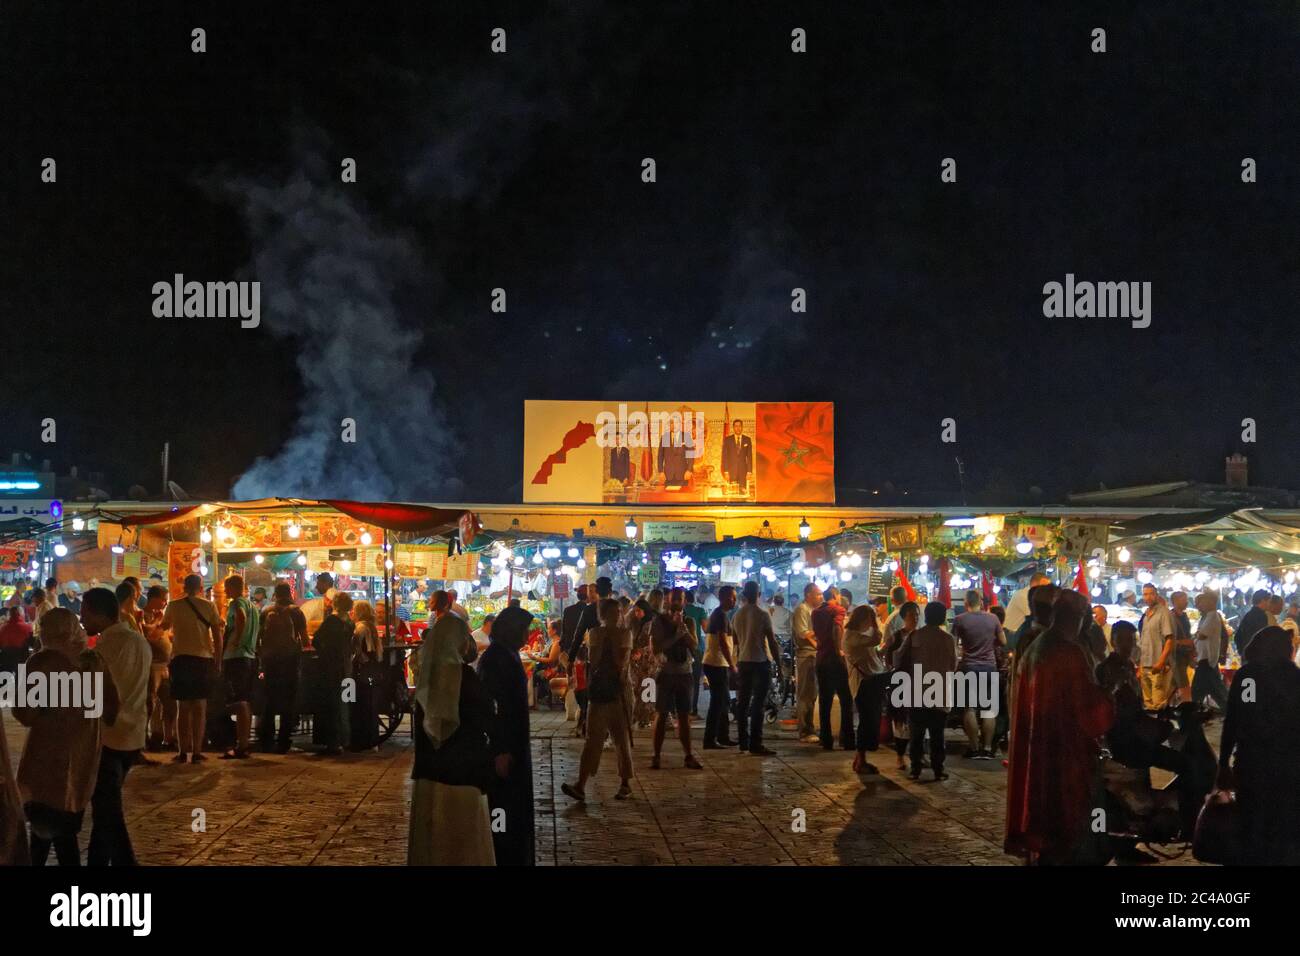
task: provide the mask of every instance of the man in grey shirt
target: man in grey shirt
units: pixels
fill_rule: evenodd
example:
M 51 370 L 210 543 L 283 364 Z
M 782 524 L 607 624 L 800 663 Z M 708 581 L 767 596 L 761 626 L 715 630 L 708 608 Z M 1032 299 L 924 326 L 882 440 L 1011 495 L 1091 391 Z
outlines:
M 738 703 L 738 736 L 741 751 L 760 756 L 772 755 L 776 753 L 763 745 L 762 734 L 764 711 L 774 663 L 779 667 L 780 654 L 769 613 L 758 607 L 759 585 L 754 581 L 748 581 L 742 589 L 742 605 L 733 618 L 732 625 L 737 637 L 737 657 L 740 675 L 740 689 Z

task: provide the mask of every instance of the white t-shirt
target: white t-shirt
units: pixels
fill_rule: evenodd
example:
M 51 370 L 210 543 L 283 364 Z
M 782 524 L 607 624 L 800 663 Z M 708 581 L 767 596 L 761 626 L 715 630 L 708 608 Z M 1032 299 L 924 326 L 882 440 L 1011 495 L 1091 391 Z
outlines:
M 487 649 L 490 643 L 490 636 L 480 627 L 471 633 L 477 648 L 480 653 Z
M 790 638 L 792 631 L 792 623 L 793 615 L 791 611 L 783 605 L 772 605 L 768 610 L 774 632 L 779 638 Z
M 737 636 L 737 661 L 759 663 L 772 661 L 771 653 L 765 636 L 773 630 L 770 615 L 756 605 L 746 603 L 741 606 L 732 619 L 732 626 Z
M 1217 666 L 1221 650 L 1223 633 L 1223 620 L 1221 614 L 1216 610 L 1201 616 L 1195 636 L 1195 642 L 1198 662 L 1207 661 L 1213 665 Z
M 1008 634 L 1014 634 L 1029 616 L 1030 612 L 1029 599 L 1029 587 L 1018 590 L 1014 593 L 1005 610 L 1005 619 L 1003 625 L 1004 631 Z
M 152 653 L 146 637 L 121 621 L 100 632 L 95 649 L 104 659 L 118 691 L 120 706 L 116 720 L 111 726 L 104 722 L 101 728 L 101 741 L 103 746 L 116 750 L 127 751 L 143 749 L 146 744 L 148 691 L 152 659 Z

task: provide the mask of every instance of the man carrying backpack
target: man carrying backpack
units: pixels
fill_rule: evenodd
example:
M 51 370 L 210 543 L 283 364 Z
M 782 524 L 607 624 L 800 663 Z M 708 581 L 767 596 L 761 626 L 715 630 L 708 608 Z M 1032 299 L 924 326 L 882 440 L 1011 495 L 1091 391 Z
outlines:
M 271 752 L 276 714 L 281 719 L 274 751 L 282 755 L 291 749 L 291 737 L 297 722 L 296 706 L 300 653 L 307 636 L 306 616 L 294 603 L 289 584 L 281 583 L 274 588 L 274 603 L 262 611 L 259 653 L 266 684 L 265 706 L 258 725 L 259 742 L 263 752 Z

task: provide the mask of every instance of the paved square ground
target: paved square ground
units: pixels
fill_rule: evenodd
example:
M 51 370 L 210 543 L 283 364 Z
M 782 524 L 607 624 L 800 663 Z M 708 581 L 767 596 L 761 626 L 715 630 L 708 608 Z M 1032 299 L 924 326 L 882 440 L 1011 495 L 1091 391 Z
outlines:
M 680 745 L 672 735 L 665 744 L 664 770 L 648 770 L 651 749 L 648 730 L 636 733 L 634 799 L 614 801 L 618 783 L 613 751 L 606 751 L 599 776 L 588 785 L 588 803 L 579 806 L 559 792 L 560 782 L 575 779 L 581 745 L 561 710 L 542 707 L 532 715 L 538 864 L 725 865 L 945 864 L 1008 865 L 1017 862 L 1001 852 L 1006 772 L 1000 761 L 968 761 L 959 756 L 965 745 L 950 731 L 947 781 L 935 783 L 929 770 L 918 783 L 896 768 L 893 749 L 871 755 L 881 775 L 861 777 L 851 771 L 851 753 L 798 742 L 790 729 L 777 728 L 765 739 L 778 755 L 761 759 L 731 750 L 700 752 L 700 721 L 692 733 L 704 771 L 684 770 Z M 128 820 L 137 855 L 143 864 L 264 865 L 404 865 L 413 749 L 405 724 L 378 752 L 324 758 L 298 749 L 285 756 L 258 754 L 246 761 L 209 760 L 199 765 L 161 763 L 133 768 L 126 784 Z M 9 746 L 16 766 L 25 731 L 6 713 Z M 83 848 L 89 836 L 89 813 L 82 834 Z M 1194 863 L 1188 852 L 1171 863 Z

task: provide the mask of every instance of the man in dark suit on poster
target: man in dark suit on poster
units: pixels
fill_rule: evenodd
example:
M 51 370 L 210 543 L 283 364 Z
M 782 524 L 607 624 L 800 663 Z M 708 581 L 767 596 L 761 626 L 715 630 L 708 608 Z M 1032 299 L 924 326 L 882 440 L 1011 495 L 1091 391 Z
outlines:
M 630 451 L 627 447 L 621 445 L 612 449 L 610 453 L 610 478 L 626 483 L 631 477 Z
M 739 485 L 742 493 L 747 493 L 749 476 L 753 470 L 753 451 L 752 440 L 743 434 L 743 422 L 737 418 L 732 424 L 731 434 L 724 438 L 721 459 L 721 468 L 724 478 L 728 481 Z

